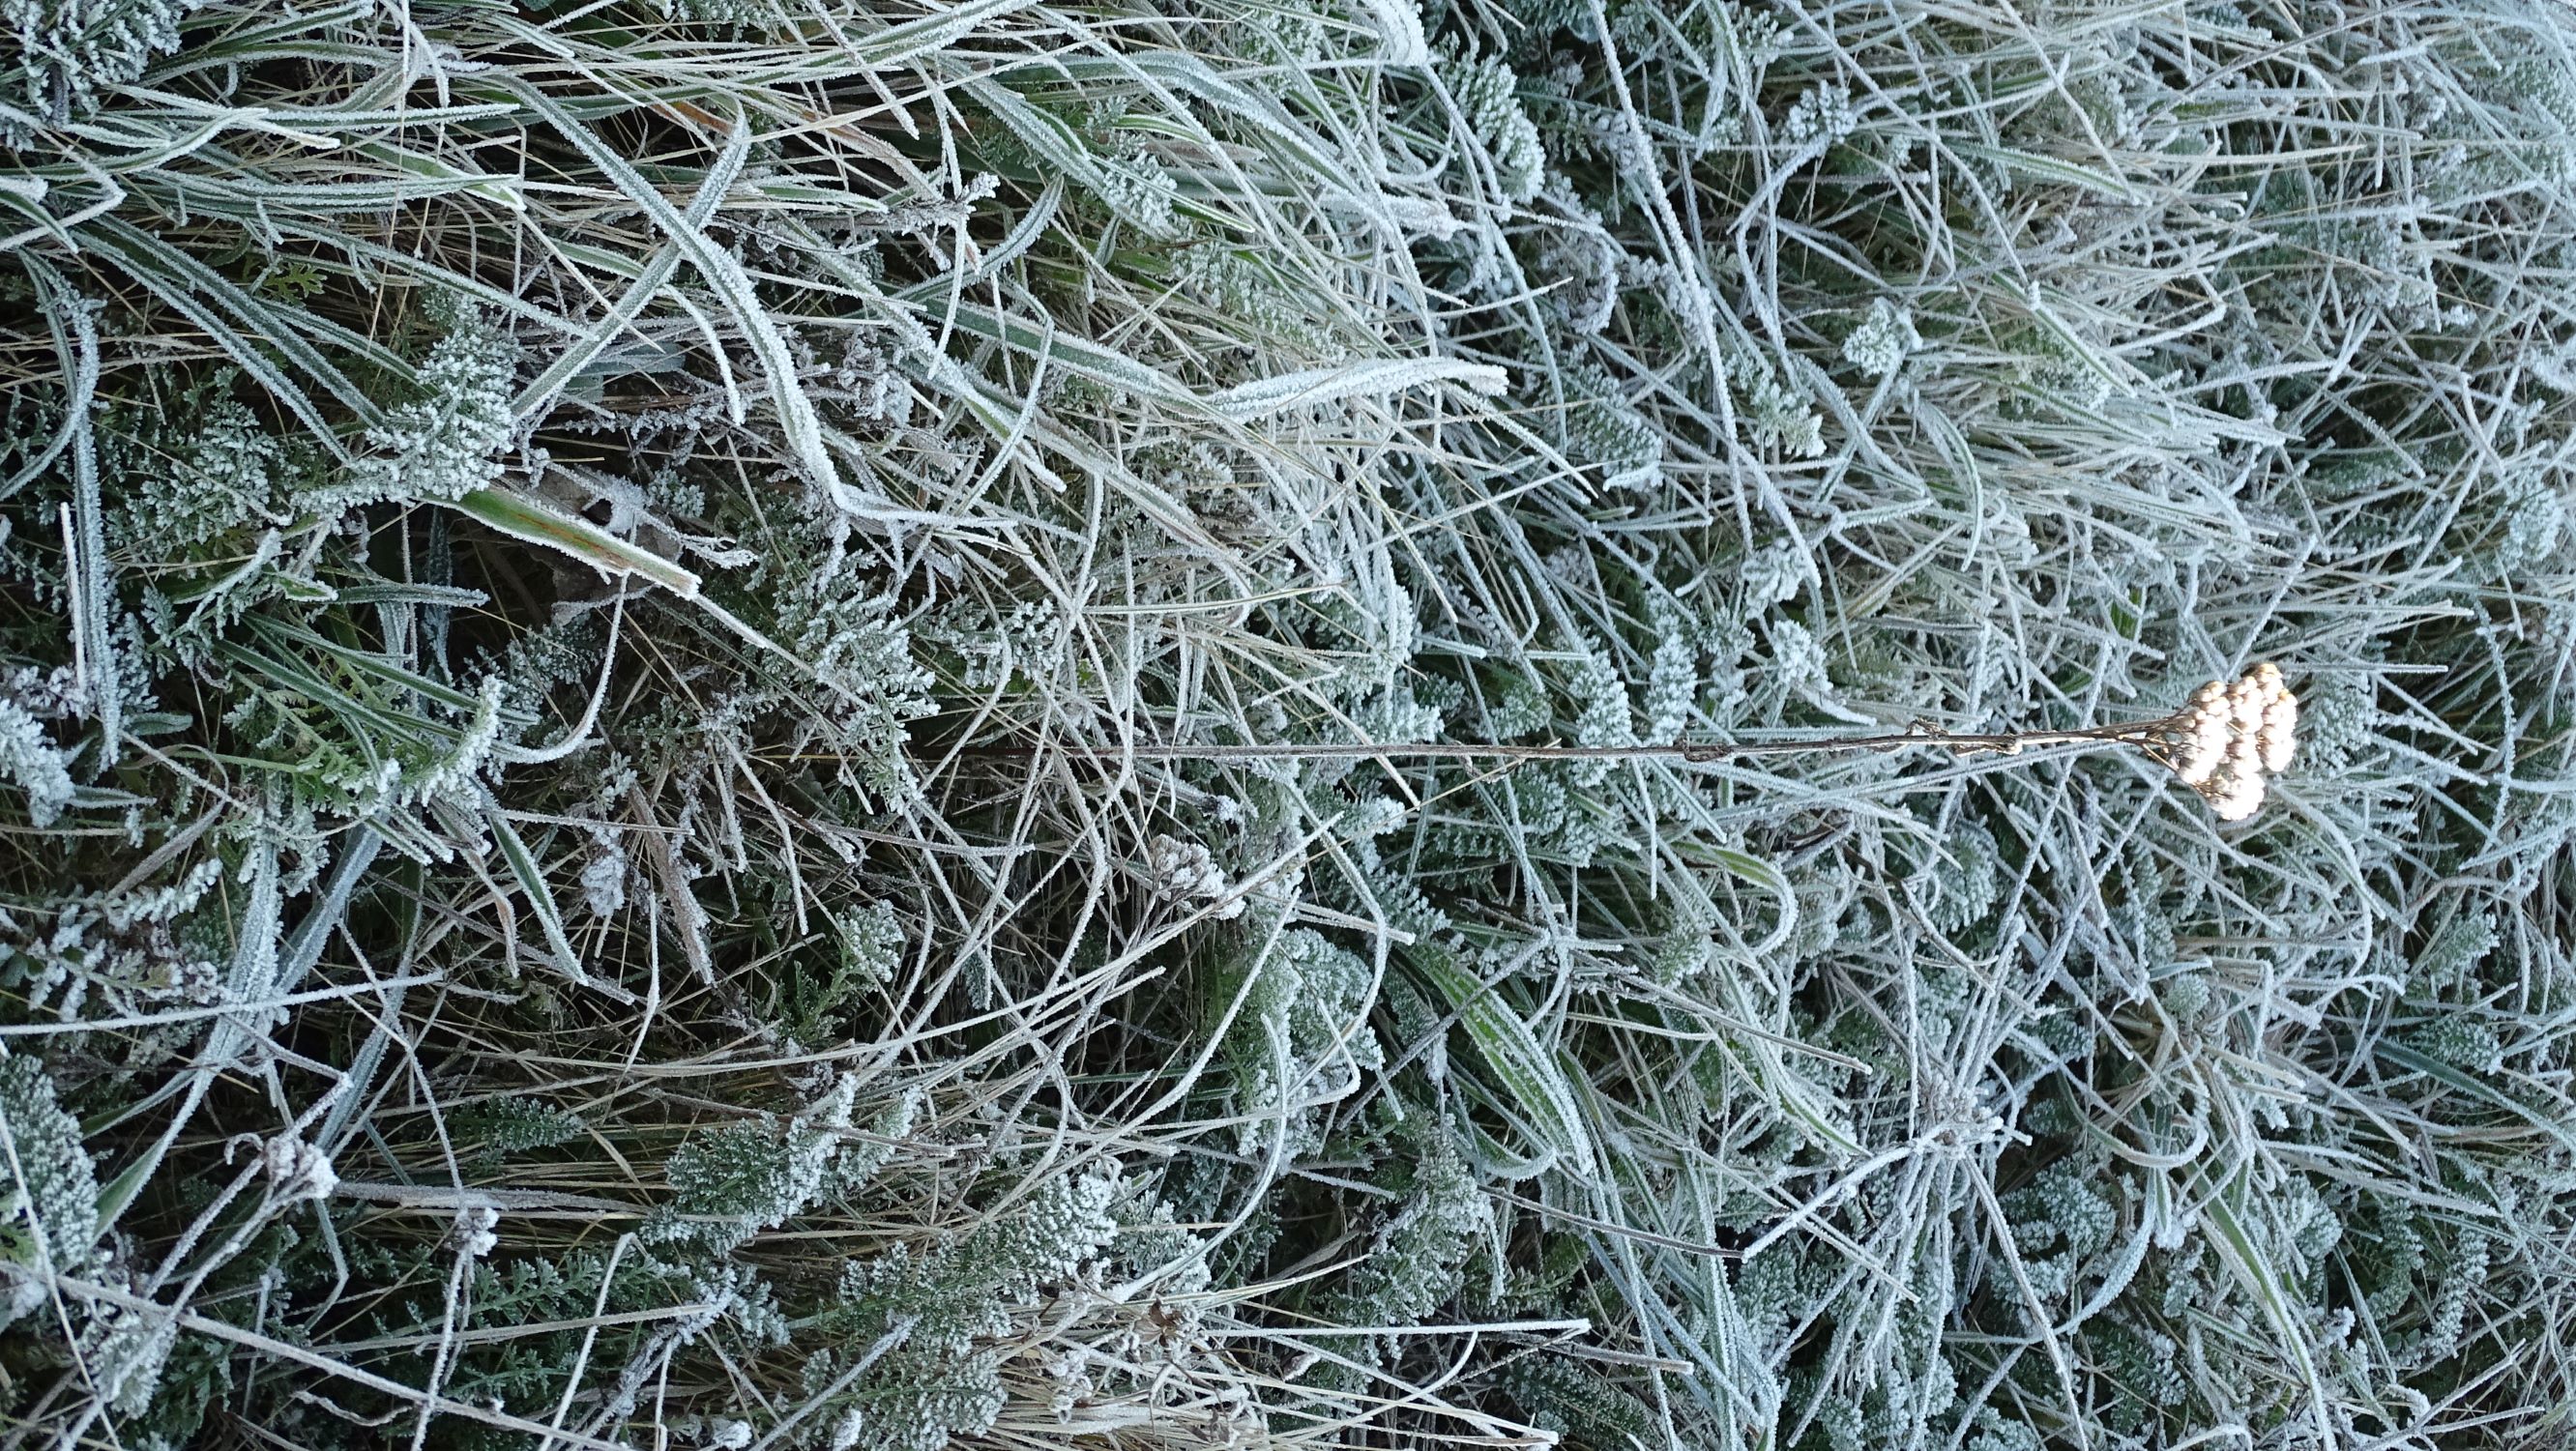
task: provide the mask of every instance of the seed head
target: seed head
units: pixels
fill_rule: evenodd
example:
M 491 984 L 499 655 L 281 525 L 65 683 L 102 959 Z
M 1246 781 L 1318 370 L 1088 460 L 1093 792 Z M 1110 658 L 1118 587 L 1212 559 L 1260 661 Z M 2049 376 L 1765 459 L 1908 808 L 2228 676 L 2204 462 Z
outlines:
M 497 1229 L 499 1214 L 497 1209 L 489 1205 L 467 1205 L 460 1210 L 451 1227 L 450 1242 L 458 1252 L 468 1259 L 479 1259 L 491 1253 L 498 1245 Z
M 1225 872 L 1214 861 L 1206 845 L 1157 834 L 1150 843 L 1147 870 L 1150 890 L 1155 897 L 1178 904 L 1210 899 L 1219 903 L 1211 915 L 1222 920 L 1241 915 L 1246 902 L 1239 896 L 1228 899 L 1229 885 Z
M 282 1201 L 327 1200 L 336 1191 L 339 1181 L 330 1158 L 317 1147 L 288 1132 L 266 1141 L 260 1154 L 273 1191 Z
M 2264 798 L 2267 778 L 2285 770 L 2295 754 L 2296 697 L 2285 688 L 2280 670 L 2269 662 L 2256 665 L 2235 682 L 2207 682 L 2196 691 L 2189 706 L 2167 722 L 2157 738 L 2158 752 L 2184 782 L 2205 798 L 2223 821 L 2239 821 L 2253 814 Z

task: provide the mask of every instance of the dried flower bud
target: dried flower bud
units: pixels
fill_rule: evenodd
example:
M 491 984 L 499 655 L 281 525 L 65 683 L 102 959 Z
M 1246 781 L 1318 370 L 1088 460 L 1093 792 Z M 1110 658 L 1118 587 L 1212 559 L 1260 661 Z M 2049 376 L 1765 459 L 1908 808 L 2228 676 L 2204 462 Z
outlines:
M 2197 788 L 2207 782 L 2225 757 L 2232 726 L 2225 687 L 2213 681 L 2196 691 L 2191 707 L 2179 718 L 2174 764 L 2183 781 Z
M 2295 753 L 2296 699 L 2285 687 L 2277 665 L 2258 663 L 2236 682 L 2209 682 L 2195 690 L 2190 706 L 2161 725 L 2153 743 L 2159 755 L 2184 782 L 2204 797 L 2223 821 L 2241 821 L 2258 809 L 2266 793 L 2266 777 L 2284 771 Z
M 2295 747 L 2295 731 L 2298 714 L 2296 697 L 2285 689 L 2280 691 L 2267 706 L 2260 737 L 2264 768 L 2271 773 L 2280 773 L 2290 765 Z
M 1149 844 L 1148 877 L 1152 894 L 1163 900 L 1180 903 L 1202 900 L 1219 902 L 1212 915 L 1223 920 L 1240 915 L 1246 905 L 1242 896 L 1228 897 L 1229 882 L 1204 845 L 1157 834 Z
M 2255 773 L 2231 774 L 2225 788 L 2209 797 L 2216 815 L 2222 820 L 2231 822 L 2247 819 L 2260 805 L 2264 795 L 2263 778 Z
M 280 1201 L 327 1200 L 336 1191 L 339 1181 L 330 1157 L 317 1147 L 288 1132 L 271 1139 L 262 1146 L 261 1158 L 273 1192 Z
M 479 1259 L 491 1253 L 498 1245 L 497 1227 L 500 1214 L 495 1206 L 476 1204 L 460 1209 L 451 1227 L 450 1242 L 459 1253 L 468 1259 Z

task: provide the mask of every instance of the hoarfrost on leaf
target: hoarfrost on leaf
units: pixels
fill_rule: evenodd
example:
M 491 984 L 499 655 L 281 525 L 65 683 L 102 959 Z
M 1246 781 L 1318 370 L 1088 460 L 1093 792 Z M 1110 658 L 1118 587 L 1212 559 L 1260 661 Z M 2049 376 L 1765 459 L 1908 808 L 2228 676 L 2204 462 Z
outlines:
M 1841 352 L 1845 360 L 1870 377 L 1885 377 L 1897 371 L 1911 354 L 1923 346 L 1908 311 L 1882 298 L 1873 301 L 1864 320 L 1846 338 Z
M 517 345 L 467 303 L 446 302 L 436 308 L 446 329 L 419 368 L 413 398 L 390 409 L 365 435 L 369 451 L 340 483 L 308 491 L 300 501 L 306 508 L 328 515 L 379 501 L 452 501 L 496 481 L 501 471 L 498 455 L 511 440 L 515 426 L 511 392 L 519 356 Z
M 20 1052 L 0 1060 L 0 1130 L 9 1152 L 0 1158 L 0 1259 L 28 1273 L 10 1273 L 0 1288 L 0 1326 L 14 1320 L 44 1303 L 48 1273 L 78 1273 L 91 1265 L 101 1230 L 97 1211 L 98 1187 L 94 1165 L 83 1146 L 80 1124 L 59 1105 L 51 1077 L 40 1059 Z

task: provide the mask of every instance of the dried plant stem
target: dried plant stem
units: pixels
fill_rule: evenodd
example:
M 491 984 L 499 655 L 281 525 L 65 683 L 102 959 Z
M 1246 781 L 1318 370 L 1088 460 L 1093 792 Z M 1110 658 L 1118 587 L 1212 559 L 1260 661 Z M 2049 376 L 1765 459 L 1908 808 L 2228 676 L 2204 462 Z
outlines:
M 1828 752 L 1895 751 L 1926 746 L 1961 754 L 2017 754 L 2029 749 L 2070 745 L 2154 747 L 2157 737 L 2173 725 L 2171 719 L 2076 730 L 2008 733 L 1951 733 L 1922 728 L 1864 736 L 1752 742 L 1691 741 L 1605 746 L 1523 745 L 1500 743 L 1433 743 L 1343 744 L 1271 743 L 1198 745 L 1143 743 L 1124 746 L 1038 745 L 981 745 L 956 749 L 958 756 L 1028 759 L 1049 753 L 1089 760 L 1307 761 L 1358 758 L 1524 762 L 1590 760 L 1634 761 L 1672 759 L 1695 763 Z

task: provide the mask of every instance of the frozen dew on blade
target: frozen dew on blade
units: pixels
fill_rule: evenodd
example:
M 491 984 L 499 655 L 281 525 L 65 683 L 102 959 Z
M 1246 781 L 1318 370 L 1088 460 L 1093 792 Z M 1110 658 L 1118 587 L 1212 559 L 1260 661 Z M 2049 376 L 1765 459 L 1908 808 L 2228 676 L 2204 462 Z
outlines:
M 2239 821 L 2251 816 L 2265 797 L 2267 779 L 2284 771 L 2294 758 L 2297 699 L 2286 687 L 2277 665 L 2259 663 L 2234 682 L 2211 681 L 2197 689 L 2188 708 L 2168 720 L 2157 738 L 2158 755 L 2226 821 Z

